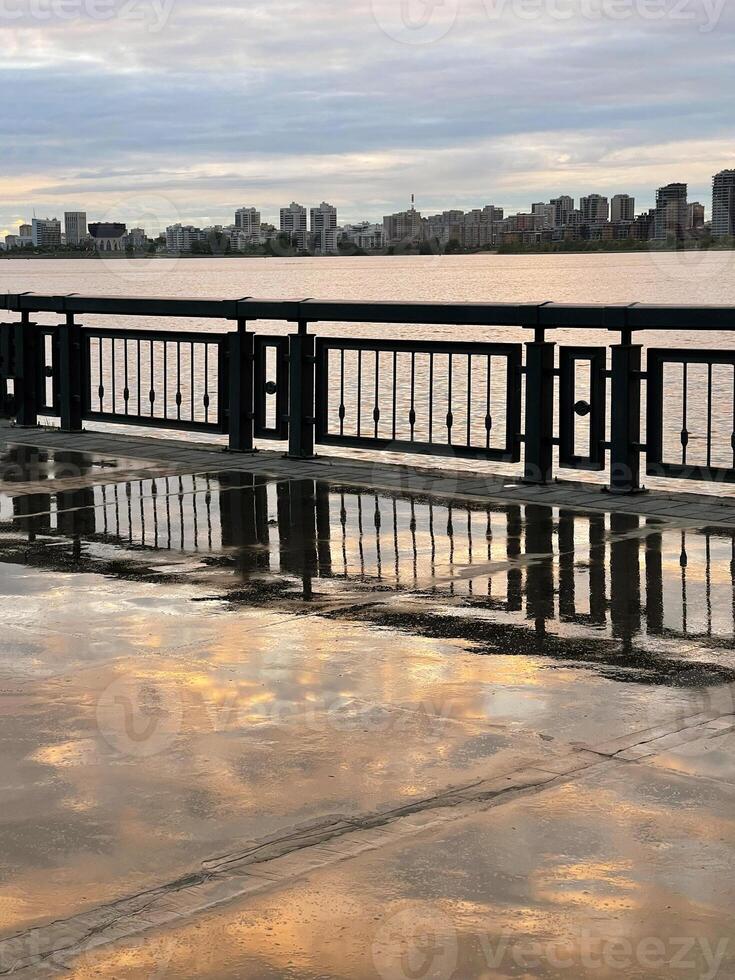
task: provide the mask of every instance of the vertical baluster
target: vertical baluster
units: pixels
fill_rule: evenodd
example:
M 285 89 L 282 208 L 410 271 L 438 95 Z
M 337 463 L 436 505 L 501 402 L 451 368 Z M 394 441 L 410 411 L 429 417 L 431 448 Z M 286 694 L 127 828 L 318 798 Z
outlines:
M 115 338 L 111 337 L 111 377 L 112 399 L 112 415 L 116 414 L 116 355 Z
M 452 446 L 452 435 L 453 415 L 452 410 L 453 390 L 453 354 L 449 352 L 448 359 L 448 385 L 447 408 L 446 420 L 447 436 L 447 441 L 448 445 Z
M 357 414 L 356 433 L 359 438 L 361 435 L 361 411 L 362 389 L 362 351 L 360 348 L 358 351 L 357 372 L 358 376 L 357 381 Z
M 209 361 L 209 346 L 206 342 L 204 345 L 204 390 L 203 401 L 205 412 L 205 423 L 209 422 L 209 388 L 208 384 L 209 376 L 209 369 L 208 365 Z
M 410 409 L 409 413 L 410 435 L 410 441 L 413 443 L 414 439 L 415 421 L 416 417 L 415 410 L 415 352 L 411 351 L 411 370 L 410 393 Z
M 428 432 L 428 439 L 429 443 L 433 443 L 433 390 L 434 368 L 434 356 L 433 352 L 429 352 L 429 409 Z
M 168 419 L 168 373 L 167 354 L 168 342 L 164 339 L 162 343 L 163 349 L 163 418 Z
M 139 418 L 141 415 L 141 396 L 142 388 L 141 365 L 141 343 L 140 339 L 136 339 L 136 346 L 137 370 L 137 414 Z
M 176 341 L 176 358 L 177 380 L 176 402 L 177 412 L 177 420 L 181 420 L 181 404 L 182 400 L 181 389 L 181 345 L 180 341 Z
M 467 447 L 471 446 L 471 427 L 472 405 L 471 391 L 472 389 L 472 353 L 468 354 L 467 367 L 467 421 L 466 425 L 467 429 Z
M 104 395 L 103 368 L 103 341 L 100 336 L 98 339 L 98 387 L 99 409 L 100 413 L 102 413 L 104 409 L 104 403 L 103 405 Z
M 129 377 L 128 354 L 128 339 L 124 338 L 123 342 L 124 348 L 124 388 L 123 392 L 124 406 L 124 412 L 126 416 L 129 414 Z
M 154 383 L 154 364 L 153 341 L 152 339 L 149 343 L 149 367 L 150 373 L 149 377 L 150 385 L 149 393 L 150 409 L 150 415 L 152 419 L 154 415 L 155 389 Z
M 486 414 L 485 418 L 486 440 L 486 448 L 490 448 L 490 435 L 492 427 L 491 402 L 491 392 L 492 362 L 491 355 L 488 354 L 486 359 L 487 363 L 486 368 Z
M 712 384 L 713 366 L 711 362 L 707 364 L 708 374 L 707 407 L 707 467 L 711 467 L 712 449 Z
M 345 404 L 345 350 L 343 346 L 340 350 L 340 402 L 338 410 L 340 436 L 343 436 L 344 432 Z
M 373 410 L 374 428 L 374 437 L 378 439 L 380 414 L 379 401 L 379 385 L 380 363 L 380 350 L 375 350 L 375 366 L 374 389 L 374 406 Z
M 392 375 L 392 437 L 394 441 L 396 438 L 396 422 L 397 400 L 397 351 L 394 350 L 392 362 L 393 366 Z M 734 435 L 733 443 L 735 448 L 735 437 Z M 735 401 L 734 403 L 734 412 L 735 410 Z
M 191 420 L 195 421 L 195 403 L 194 386 L 195 372 L 194 367 L 195 345 L 193 341 L 189 343 L 190 351 L 190 410 Z

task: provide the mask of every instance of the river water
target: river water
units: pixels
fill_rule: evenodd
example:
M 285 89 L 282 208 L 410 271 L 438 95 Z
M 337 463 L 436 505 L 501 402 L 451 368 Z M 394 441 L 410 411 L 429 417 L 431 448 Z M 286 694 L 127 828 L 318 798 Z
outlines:
M 639 303 L 658 304 L 735 304 L 735 251 L 615 254 L 414 256 L 239 259 L 235 258 L 190 259 L 12 260 L 0 262 L 0 291 L 62 295 L 69 294 L 232 298 L 250 296 L 258 298 L 480 302 Z M 515 329 L 444 326 L 420 327 L 407 325 L 325 324 L 314 327 L 318 334 L 458 340 L 528 340 L 528 333 Z M 717 438 L 713 462 L 732 465 L 731 435 L 735 376 L 730 365 L 714 368 L 714 428 Z M 701 424 L 705 417 L 706 368 L 690 367 L 688 381 L 690 457 L 704 444 Z M 686 346 L 732 347 L 732 335 L 726 332 L 704 336 L 680 331 L 637 336 L 644 345 L 673 347 Z M 191 320 L 165 321 L 159 318 L 106 318 L 102 323 L 137 327 L 222 330 L 223 323 Z M 671 411 L 671 451 L 679 450 L 682 378 L 674 373 L 667 413 Z M 559 330 L 549 337 L 561 343 L 610 343 L 610 336 Z M 265 322 L 255 325 L 259 332 L 284 333 L 293 327 Z M 87 318 L 85 325 L 100 325 L 100 318 Z M 53 317 L 38 317 L 43 322 L 56 322 Z

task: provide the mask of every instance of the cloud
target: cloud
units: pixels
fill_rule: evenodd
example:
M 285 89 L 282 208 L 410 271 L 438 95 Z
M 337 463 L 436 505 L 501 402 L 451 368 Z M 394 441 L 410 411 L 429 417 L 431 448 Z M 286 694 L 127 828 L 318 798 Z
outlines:
M 23 11 L 22 20 L 0 15 L 1 82 L 13 95 L 0 103 L 0 123 L 5 139 L 0 195 L 0 226 L 35 207 L 52 211 L 81 207 L 96 215 L 123 208 L 131 196 L 150 193 L 171 204 L 171 218 L 229 220 L 233 204 L 255 203 L 272 217 L 283 200 L 335 200 L 343 218 L 374 217 L 405 204 L 413 190 L 424 209 L 495 202 L 514 209 L 563 190 L 570 193 L 632 191 L 647 206 L 657 185 L 672 179 L 689 180 L 694 198 L 707 196 L 711 172 L 733 164 L 732 111 L 735 17 L 726 4 L 713 30 L 702 30 L 716 14 L 718 0 L 687 0 L 692 18 L 676 19 L 672 0 L 663 19 L 645 19 L 651 0 L 630 0 L 632 16 L 616 20 L 601 5 L 609 0 L 392 0 L 338 4 L 336 0 L 212 3 L 172 0 L 0 0 L 0 11 Z M 63 4 L 79 17 L 34 19 L 31 5 Z M 437 36 L 421 39 L 426 22 Z M 395 19 L 402 10 L 410 27 Z

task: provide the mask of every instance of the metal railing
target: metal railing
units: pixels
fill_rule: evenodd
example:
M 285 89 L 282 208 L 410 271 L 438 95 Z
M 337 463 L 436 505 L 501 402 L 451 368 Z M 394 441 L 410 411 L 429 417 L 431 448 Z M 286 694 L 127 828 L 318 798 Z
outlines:
M 318 444 L 520 463 L 526 482 L 547 483 L 558 469 L 607 471 L 609 490 L 628 493 L 640 489 L 641 456 L 651 476 L 735 481 L 735 358 L 726 341 L 718 348 L 645 348 L 632 340 L 647 330 L 679 337 L 680 331 L 723 332 L 727 339 L 735 327 L 733 307 L 577 306 L 554 304 L 478 304 L 169 299 L 23 295 L 0 295 L 0 308 L 18 314 L 15 322 L 0 324 L 0 401 L 3 414 L 21 425 L 36 425 L 39 415 L 57 415 L 64 430 L 79 430 L 87 420 L 227 434 L 231 450 L 252 451 L 258 438 L 288 441 L 289 455 L 309 458 Z M 478 340 L 399 339 L 317 336 L 308 328 L 317 322 L 369 325 L 391 324 L 477 328 Z M 142 330 L 98 326 L 100 316 L 220 320 L 237 328 L 216 331 Z M 549 337 L 555 330 L 604 331 L 614 342 L 583 346 L 557 344 Z M 254 333 L 248 325 L 260 320 L 294 323 L 297 329 L 286 337 Z M 32 317 L 50 312 L 64 317 L 59 325 L 38 324 Z M 518 328 L 519 342 L 507 341 L 509 328 Z M 495 341 L 480 337 L 501 330 L 504 337 Z

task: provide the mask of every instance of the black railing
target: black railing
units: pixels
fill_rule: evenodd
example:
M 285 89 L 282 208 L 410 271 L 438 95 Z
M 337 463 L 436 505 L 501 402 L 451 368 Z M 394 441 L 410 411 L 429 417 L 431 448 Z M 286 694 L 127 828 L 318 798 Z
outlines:
M 572 306 L 553 304 L 471 304 L 169 299 L 23 295 L 0 295 L 0 308 L 18 314 L 16 322 L 0 324 L 0 401 L 3 414 L 22 425 L 36 425 L 39 415 L 57 415 L 63 429 L 79 430 L 85 420 L 227 434 L 233 451 L 252 451 L 255 438 L 287 440 L 290 456 L 310 457 L 318 444 L 522 463 L 525 481 L 546 484 L 557 469 L 608 471 L 611 491 L 638 491 L 642 453 L 648 474 L 683 479 L 735 480 L 735 356 L 728 347 L 735 323 L 732 307 Z M 377 339 L 313 335 L 309 328 L 316 323 L 451 325 L 503 335 L 496 340 Z M 222 320 L 237 327 L 219 332 L 112 328 L 97 325 L 99 316 Z M 599 345 L 558 345 L 549 337 L 558 329 L 603 334 Z M 681 331 L 723 332 L 708 349 L 679 347 Z M 647 349 L 632 339 L 648 330 L 676 336 L 677 348 Z M 289 336 L 253 333 L 247 326 L 260 319 L 297 324 Z M 52 313 L 65 317 L 60 325 L 37 324 L 31 316 Z M 506 340 L 510 328 L 519 328 L 519 342 Z M 96 320 L 94 327 L 79 324 L 80 318 Z M 642 437 L 643 399 L 647 423 Z

